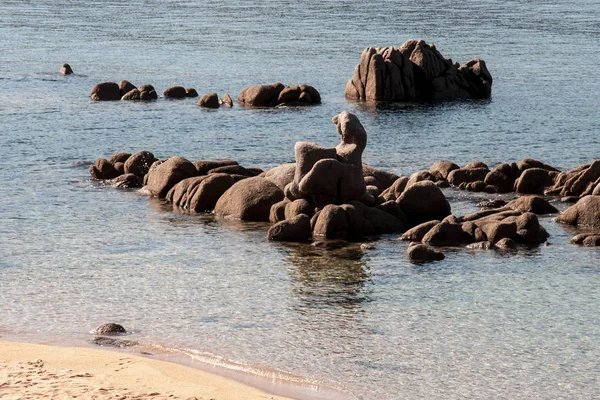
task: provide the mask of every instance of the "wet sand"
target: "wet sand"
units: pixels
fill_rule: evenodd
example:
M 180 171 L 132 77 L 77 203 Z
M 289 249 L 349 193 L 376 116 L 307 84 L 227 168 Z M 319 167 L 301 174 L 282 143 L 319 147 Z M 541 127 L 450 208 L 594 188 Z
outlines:
M 87 348 L 73 348 L 4 341 L 0 341 L 0 399 L 74 398 L 97 399 L 173 399 L 256 400 L 261 399 L 290 400 L 283 397 L 275 396 L 226 378 L 186 366 L 117 352 Z

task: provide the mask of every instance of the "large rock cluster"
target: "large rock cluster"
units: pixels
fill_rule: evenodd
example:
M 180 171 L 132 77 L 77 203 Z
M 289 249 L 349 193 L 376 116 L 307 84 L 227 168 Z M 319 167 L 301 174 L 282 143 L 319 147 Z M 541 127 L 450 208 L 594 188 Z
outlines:
M 126 100 L 131 101 L 142 100 L 146 101 L 151 100 L 156 100 L 158 95 L 154 87 L 148 83 L 137 87 L 127 80 L 123 80 L 118 83 L 114 82 L 104 82 L 96 84 L 92 89 L 90 94 L 90 98 L 95 101 L 109 101 Z M 163 98 L 178 99 L 192 97 L 198 97 L 197 91 L 192 88 L 185 88 L 181 86 L 173 86 L 166 89 L 163 93 Z
M 421 102 L 456 99 L 487 98 L 491 96 L 492 77 L 487 69 L 484 61 L 476 58 L 461 65 L 443 57 L 435 47 L 421 40 L 408 40 L 401 47 L 367 48 L 362 52 L 359 63 L 355 68 L 353 76 L 347 83 L 345 94 L 347 99 L 370 101 L 410 102 L 415 101 Z

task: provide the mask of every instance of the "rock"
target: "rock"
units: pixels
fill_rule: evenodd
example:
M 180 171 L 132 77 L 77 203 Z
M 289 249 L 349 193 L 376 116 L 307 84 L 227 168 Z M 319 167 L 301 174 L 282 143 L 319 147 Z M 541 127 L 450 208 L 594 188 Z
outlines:
M 450 161 L 438 161 L 440 162 L 436 162 L 430 167 L 429 171 L 432 175 L 433 174 L 439 173 L 442 178 L 447 179 L 450 172 L 454 170 L 459 169 L 459 166 L 454 163 Z
M 434 246 L 458 246 L 463 243 L 464 233 L 460 224 L 443 222 L 434 226 L 426 233 L 422 239 L 422 243 Z
M 284 198 L 283 192 L 273 183 L 262 177 L 251 177 L 237 182 L 226 191 L 219 199 L 215 206 L 214 210 L 217 215 L 230 218 L 234 218 L 249 221 L 268 221 L 270 212 L 271 206 Z
M 349 233 L 351 237 L 359 238 L 366 236 L 374 236 L 399 232 L 404 230 L 404 224 L 399 219 L 388 213 L 376 207 L 369 207 L 358 201 L 353 201 L 348 204 L 340 205 L 346 212 L 350 226 Z
M 125 174 L 124 169 L 124 163 L 122 162 L 115 162 L 113 165 L 115 169 L 119 172 L 119 175 L 121 175 Z
M 199 175 L 206 175 L 209 171 L 223 166 L 234 165 L 238 165 L 237 161 L 231 160 L 218 160 L 216 161 L 200 160 L 193 162 L 193 163 L 197 170 Z
M 96 179 L 111 179 L 115 178 L 120 175 L 119 170 L 115 169 L 112 163 L 107 160 L 102 158 L 98 158 L 95 162 L 94 167 L 96 168 L 90 168 L 90 171 Z
M 392 200 L 390 200 L 376 206 L 378 208 L 397 218 L 401 221 L 405 227 L 407 223 L 406 217 L 396 202 Z
M 466 243 L 476 242 L 487 241 L 487 237 L 486 237 L 484 232 L 474 223 L 470 221 L 461 223 L 461 227 L 463 231 L 463 242 Z
M 590 183 L 595 183 L 600 177 L 600 160 L 596 160 L 585 170 L 580 174 L 577 177 L 569 186 L 565 185 L 565 195 L 573 196 L 582 195 L 585 190 Z
M 304 214 L 300 214 L 292 218 L 284 220 L 273 225 L 269 228 L 267 235 L 269 240 L 282 241 L 305 241 L 310 239 L 312 235 L 310 222 L 310 218 Z
M 90 332 L 90 333 L 100 335 L 113 335 L 126 334 L 127 332 L 123 326 L 115 323 L 107 323 L 99 326 Z
M 225 97 L 224 95 L 222 100 L 221 98 L 221 103 L 224 104 L 225 104 L 225 106 L 230 108 L 233 107 L 233 100 L 231 100 L 231 95 L 230 97 L 228 93 L 225 93 Z
M 386 171 L 377 169 L 363 162 L 362 166 L 363 172 L 363 176 L 365 179 L 369 177 L 374 179 L 373 184 L 378 187 L 380 191 L 383 191 L 392 185 L 399 177 L 391 172 Z
M 514 186 L 515 192 L 522 194 L 544 194 L 544 188 L 553 184 L 551 177 L 548 170 L 539 168 L 530 168 L 523 171 L 520 177 L 515 182 Z
M 515 238 L 517 235 L 517 224 L 514 222 L 503 222 L 491 221 L 477 225 L 485 234 L 489 242 L 494 245 L 499 241 L 504 238 Z
M 193 88 L 187 88 L 185 89 L 186 93 L 186 97 L 190 98 L 194 98 L 199 96 L 198 92 Z
M 262 85 L 256 85 L 242 89 L 238 95 L 238 101 L 241 105 L 261 107 L 272 107 L 277 105 L 278 96 L 285 87 L 282 83 L 275 83 L 274 84 Z
M 398 199 L 404 191 L 408 183 L 409 179 L 408 177 L 401 177 L 394 181 L 392 185 L 383 191 L 379 196 L 384 199 L 384 201 L 394 200 L 394 201 Z
M 547 201 L 543 198 L 538 196 L 522 196 L 509 202 L 507 206 L 513 209 L 518 210 L 524 213 L 529 212 L 536 214 L 551 214 L 559 211 Z
M 155 100 L 158 98 L 157 92 L 153 90 L 151 91 L 141 91 L 140 89 L 140 100 L 144 101 L 148 101 Z
M 530 244 L 537 244 L 544 243 L 549 236 L 547 232 L 540 224 L 536 215 L 530 212 L 523 213 L 523 215 L 516 217 L 515 221 L 517 225 L 517 236 L 515 240 L 521 243 Z
M 592 195 L 596 196 L 600 196 L 600 183 L 598 183 L 598 184 L 595 188 L 592 193 Z
M 270 210 L 269 221 L 273 224 L 283 221 L 286 219 L 285 212 L 286 205 L 290 203 L 289 199 L 285 199 L 281 201 L 272 205 Z
M 117 177 L 112 180 L 112 185 L 116 188 L 140 188 L 144 185 L 142 181 L 137 175 L 129 173 L 131 174 L 124 174 Z
M 265 173 L 264 177 L 276 185 L 282 190 L 284 190 L 286 186 L 294 180 L 294 176 L 296 169 L 296 163 L 289 163 L 287 164 L 283 164 L 270 170 Z
M 482 181 L 474 181 L 476 182 L 471 182 L 463 184 L 465 190 L 473 191 L 478 192 L 485 192 L 488 186 Z M 463 187 L 461 184 L 461 188 Z
M 95 101 L 113 101 L 120 100 L 121 96 L 120 89 L 118 84 L 114 82 L 103 82 L 95 85 L 92 90 L 90 94 L 91 99 Z
M 66 63 L 64 64 L 63 64 L 60 70 L 60 74 L 63 75 L 68 75 L 73 74 L 73 71 L 70 65 Z
M 120 92 L 121 96 L 122 96 L 136 88 L 132 83 L 126 80 L 121 80 L 118 85 L 119 85 Z
M 409 261 L 415 263 L 424 262 L 437 261 L 445 259 L 445 257 L 443 253 L 432 248 L 432 247 L 422 244 L 416 244 L 408 248 L 408 255 Z
M 470 169 L 481 168 L 488 169 L 489 171 L 489 167 L 482 161 L 474 161 L 469 163 L 467 163 L 464 167 L 463 165 L 463 169 Z
M 184 87 L 180 86 L 174 86 L 167 88 L 163 93 L 163 97 L 165 98 L 180 99 L 187 97 L 186 89 Z
M 227 165 L 214 168 L 208 171 L 208 174 L 219 173 L 223 173 L 235 175 L 241 175 L 249 177 L 258 175 L 256 173 L 245 168 L 239 165 L 235 164 L 236 165 Z
M 163 162 L 156 162 L 148 172 L 147 187 L 151 194 L 160 198 L 165 198 L 170 189 L 181 180 L 192 177 L 197 175 L 197 171 L 194 165 L 186 159 L 178 156 L 174 156 L 169 158 Z
M 314 214 L 314 208 L 307 199 L 298 199 L 293 201 L 289 202 L 285 205 L 284 214 L 284 219 L 291 219 L 297 216 L 297 215 L 304 214 L 310 217 Z
M 290 200 L 315 196 L 320 196 L 342 203 L 357 199 L 364 200 L 368 198 L 364 181 L 361 157 L 367 141 L 367 135 L 357 116 L 344 112 L 331 118 L 341 136 L 341 141 L 336 148 L 324 148 L 308 142 L 297 142 L 295 146 L 296 161 L 296 169 L 293 182 L 286 186 L 285 193 Z M 371 197 L 370 202 L 375 202 Z
M 549 171 L 553 171 L 560 172 L 559 170 L 549 165 L 537 160 L 529 158 L 525 159 L 524 159 L 517 163 L 517 167 L 518 169 L 521 173 L 526 170 L 529 169 L 534 168 L 543 169 Z
M 153 154 L 147 151 L 140 151 L 130 156 L 126 161 L 124 165 L 124 169 L 125 173 L 132 173 L 143 179 L 143 178 L 148 172 L 151 166 L 156 160 Z
M 585 226 L 596 228 L 600 228 L 600 196 L 589 195 L 582 198 L 575 204 L 568 208 L 555 219 L 559 222 L 568 223 L 566 224 Z
M 410 229 L 403 234 L 400 238 L 402 240 L 414 242 L 421 242 L 423 238 L 433 227 L 438 225 L 442 221 L 438 220 L 431 220 L 433 221 L 428 221 L 418 225 Z
M 197 105 L 202 107 L 209 108 L 219 108 L 220 104 L 219 99 L 217 93 L 213 92 L 213 93 L 206 94 L 201 97 L 197 103 Z
M 192 211 L 199 212 L 209 212 L 213 210 L 221 196 L 235 184 L 235 180 L 231 175 L 225 174 L 211 174 L 201 181 L 198 184 L 194 191 L 188 194 L 187 208 Z
M 430 172 L 426 171 L 421 171 L 414 173 L 410 176 L 408 181 L 406 185 L 406 189 L 407 188 L 418 182 L 423 181 L 430 181 L 435 182 L 436 179 Z
M 108 159 L 109 162 L 114 165 L 114 164 L 118 162 L 125 163 L 127 160 L 131 155 L 130 153 L 124 152 L 119 152 L 112 154 Z
M 135 88 L 124 94 L 121 98 L 122 101 L 134 101 L 141 100 L 141 92 L 136 88 Z
M 507 193 L 512 191 L 514 185 L 514 181 L 509 177 L 503 173 L 495 170 L 488 172 L 485 178 L 484 182 L 489 185 L 493 185 L 497 187 L 500 193 Z
M 600 235 L 591 235 L 587 237 L 582 241 L 582 245 L 585 247 L 593 247 L 600 246 Z
M 367 48 L 362 52 L 359 63 L 355 68 L 353 76 L 346 85 L 345 95 L 348 99 L 372 101 L 431 101 L 461 98 L 488 98 L 491 94 L 492 78 L 487 69 L 484 60 L 474 59 L 459 67 L 441 55 L 433 45 L 429 45 L 423 41 L 409 40 L 399 48 Z
M 313 236 L 318 237 L 324 237 L 328 239 L 335 239 L 348 238 L 350 235 L 350 226 L 348 216 L 346 212 L 342 207 L 335 205 L 327 205 L 319 212 L 313 229 Z
M 202 176 L 196 176 L 184 179 L 180 181 L 171 188 L 167 194 L 165 198 L 166 201 L 171 203 L 175 206 L 178 206 L 184 208 L 189 208 L 188 200 L 189 202 L 189 197 L 191 197 L 202 180 L 207 178 L 206 174 Z
M 441 190 L 433 183 L 429 181 L 421 181 L 406 189 L 397 200 L 401 209 L 406 216 L 410 227 L 418 225 L 420 223 L 432 220 L 440 220 L 450 214 L 450 205 Z
M 592 234 L 588 233 L 582 233 L 584 234 L 579 234 L 573 237 L 570 241 L 572 244 L 576 244 L 581 245 L 584 240 L 589 236 Z
M 447 180 L 451 185 L 458 186 L 463 183 L 467 183 L 479 181 L 483 181 L 486 177 L 490 170 L 486 168 L 459 168 L 461 169 L 452 170 L 448 175 Z
M 513 240 L 509 238 L 503 238 L 496 242 L 494 246 L 495 247 L 502 250 L 513 250 L 517 249 L 517 243 Z
M 144 84 L 140 86 L 139 85 L 138 90 L 141 92 L 155 92 L 155 89 L 153 85 L 149 84 Z
M 470 214 L 463 216 L 462 219 L 464 221 L 474 221 L 495 214 L 500 213 L 511 210 L 510 208 L 505 206 L 505 207 L 491 209 L 483 210 Z

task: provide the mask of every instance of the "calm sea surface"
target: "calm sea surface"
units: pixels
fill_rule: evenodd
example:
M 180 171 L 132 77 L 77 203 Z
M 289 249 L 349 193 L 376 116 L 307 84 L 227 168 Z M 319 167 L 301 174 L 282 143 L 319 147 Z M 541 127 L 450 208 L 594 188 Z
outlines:
M 492 251 L 446 250 L 446 260 L 420 267 L 407 263 L 405 243 L 386 236 L 366 253 L 357 248 L 336 252 L 266 241 L 266 226 L 219 220 L 209 215 L 176 214 L 159 201 L 90 182 L 86 164 L 119 151 L 150 150 L 160 158 L 178 154 L 191 160 L 232 158 L 247 166 L 267 168 L 293 160 L 293 143 L 302 139 L 333 147 L 338 140 L 330 117 L 346 109 L 358 115 L 370 136 L 363 160 L 402 175 L 427 168 L 436 160 L 449 159 L 460 164 L 481 159 L 491 166 L 532 156 L 565 170 L 600 157 L 600 4 L 599 0 L 565 1 L 268 1 L 1 1 L 0 6 L 0 337 L 79 345 L 91 340 L 88 331 L 104 321 L 117 321 L 133 331 L 131 338 L 158 348 L 170 348 L 198 358 L 268 375 L 296 376 L 300 381 L 343 390 L 347 399 L 598 399 L 600 390 L 600 250 L 580 248 L 567 243 L 575 231 L 542 217 L 542 222 L 551 234 L 550 245 L 505 254 Z M 423 38 L 457 62 L 483 57 L 494 79 L 492 100 L 377 109 L 346 102 L 342 92 L 366 46 L 397 46 L 412 38 Z M 172 85 L 194 86 L 200 93 L 236 94 L 251 83 L 311 83 L 322 93 L 323 105 L 301 110 L 199 109 L 193 99 L 178 101 L 92 103 L 87 95 L 96 82 L 122 79 L 155 85 L 159 92 Z M 478 196 L 446 190 L 456 216 L 474 211 Z M 62 78 L 57 70 L 68 61 L 77 75 Z M 328 397 L 317 390 L 307 396 Z

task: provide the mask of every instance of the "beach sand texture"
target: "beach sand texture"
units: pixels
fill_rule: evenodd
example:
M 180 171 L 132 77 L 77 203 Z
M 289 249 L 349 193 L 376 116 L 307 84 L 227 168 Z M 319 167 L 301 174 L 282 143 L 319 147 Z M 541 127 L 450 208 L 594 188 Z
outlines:
M 83 399 L 182 399 L 223 400 L 227 399 L 246 400 L 270 399 L 286 400 L 282 397 L 274 396 L 232 380 L 182 365 L 135 356 L 130 354 L 85 348 L 71 348 L 0 341 L 0 399 L 39 399 L 43 398 L 60 399 L 74 398 Z

